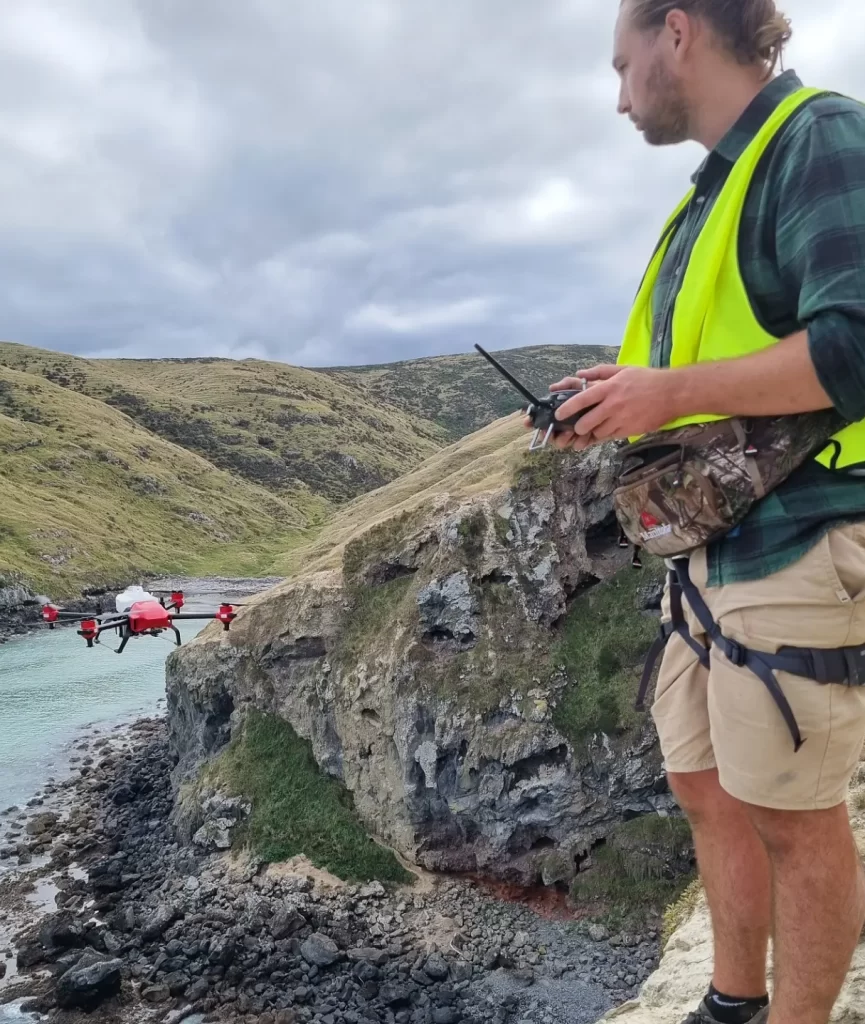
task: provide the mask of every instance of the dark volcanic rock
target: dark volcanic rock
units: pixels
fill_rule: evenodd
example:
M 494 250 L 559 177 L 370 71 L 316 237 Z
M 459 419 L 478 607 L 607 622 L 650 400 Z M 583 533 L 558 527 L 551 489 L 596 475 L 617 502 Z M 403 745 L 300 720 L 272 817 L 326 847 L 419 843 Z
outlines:
M 57 1005 L 63 1008 L 78 1008 L 91 1011 L 102 1002 L 120 991 L 123 961 L 119 959 L 110 959 L 96 962 L 86 966 L 76 966 L 69 969 L 57 979 L 56 994 Z
M 378 883 L 334 889 L 315 888 L 309 879 L 260 870 L 260 862 L 228 868 L 217 854 L 186 856 L 169 824 L 172 802 L 168 779 L 173 765 L 161 723 L 143 723 L 131 732 L 133 750 L 115 754 L 113 763 L 103 769 L 108 787 L 102 793 L 80 788 L 81 807 L 73 811 L 70 845 L 92 849 L 89 881 L 67 879 L 59 897 L 71 892 L 82 902 L 46 919 L 18 950 L 22 973 L 44 962 L 48 965 L 37 1006 L 97 1004 L 119 990 L 125 1024 L 155 1013 L 176 1024 L 190 1012 L 215 1013 L 225 1022 L 275 1024 L 514 1024 L 588 1024 L 617 1002 L 633 996 L 658 957 L 656 937 L 616 936 L 595 943 L 579 935 L 573 925 L 553 926 L 518 904 L 503 904 L 469 881 L 437 882 L 430 891 L 391 890 Z M 585 1011 L 564 999 L 577 978 L 591 997 Z M 134 801 L 116 803 L 110 794 L 126 784 L 138 794 Z M 562 984 L 562 1009 L 543 1001 Z M 135 998 L 150 1006 L 136 1012 Z
M 328 936 L 318 933 L 314 933 L 301 944 L 301 954 L 308 963 L 320 967 L 326 967 L 336 962 L 342 955 L 336 943 Z
M 152 941 L 157 938 L 179 917 L 179 910 L 174 905 L 163 904 L 147 919 L 142 928 L 142 938 L 146 941 Z

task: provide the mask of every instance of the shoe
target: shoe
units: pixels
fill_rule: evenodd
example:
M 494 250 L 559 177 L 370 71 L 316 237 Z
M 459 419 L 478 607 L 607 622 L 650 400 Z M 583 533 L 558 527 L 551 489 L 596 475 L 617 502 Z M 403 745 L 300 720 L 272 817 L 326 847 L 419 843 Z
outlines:
M 718 1024 L 717 1018 L 713 1017 L 704 999 L 697 1010 L 690 1013 L 681 1024 Z M 765 1024 L 768 1019 L 770 1006 L 766 1006 L 755 1014 L 751 1019 L 749 1024 Z

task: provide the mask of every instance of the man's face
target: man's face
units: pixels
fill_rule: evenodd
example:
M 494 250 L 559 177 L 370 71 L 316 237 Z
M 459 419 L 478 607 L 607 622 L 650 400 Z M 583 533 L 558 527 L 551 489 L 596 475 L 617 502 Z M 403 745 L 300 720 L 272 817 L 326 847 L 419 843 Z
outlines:
M 619 113 L 627 114 L 650 145 L 658 146 L 678 144 L 689 139 L 689 114 L 681 82 L 674 72 L 670 58 L 671 51 L 666 27 L 659 32 L 638 30 L 631 22 L 627 0 L 622 7 L 616 26 L 613 65 L 619 75 L 621 84 L 618 106 Z

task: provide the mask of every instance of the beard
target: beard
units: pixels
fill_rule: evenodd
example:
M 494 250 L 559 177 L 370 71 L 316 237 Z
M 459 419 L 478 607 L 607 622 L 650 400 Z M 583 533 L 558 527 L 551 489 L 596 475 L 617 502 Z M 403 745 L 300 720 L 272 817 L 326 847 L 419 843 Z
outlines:
M 679 83 L 658 58 L 651 68 L 647 82 L 647 93 L 651 98 L 652 107 L 639 120 L 639 126 L 643 133 L 647 143 L 653 146 L 676 145 L 689 139 L 689 111 Z

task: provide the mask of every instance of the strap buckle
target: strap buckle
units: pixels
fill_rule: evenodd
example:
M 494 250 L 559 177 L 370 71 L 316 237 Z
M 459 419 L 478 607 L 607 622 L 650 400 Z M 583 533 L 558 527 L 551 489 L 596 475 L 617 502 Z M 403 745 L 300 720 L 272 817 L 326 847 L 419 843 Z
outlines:
M 735 667 L 742 667 L 746 665 L 748 654 L 748 649 L 738 642 L 727 637 L 722 637 L 723 643 L 722 649 L 725 656 Z

